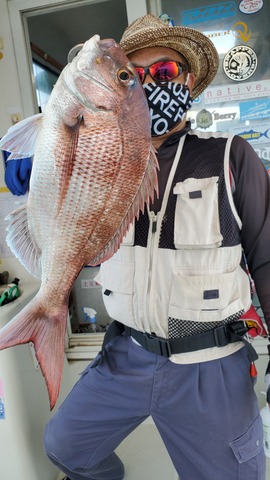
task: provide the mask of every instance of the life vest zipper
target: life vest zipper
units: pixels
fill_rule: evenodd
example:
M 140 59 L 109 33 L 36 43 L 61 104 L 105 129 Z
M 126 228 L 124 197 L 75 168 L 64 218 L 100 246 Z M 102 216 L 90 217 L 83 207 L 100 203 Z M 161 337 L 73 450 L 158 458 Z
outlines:
M 158 257 L 158 250 L 162 221 L 164 217 L 168 201 L 169 195 L 172 185 L 176 169 L 180 158 L 186 135 L 183 135 L 180 140 L 170 173 L 167 182 L 160 211 L 156 214 L 148 209 L 149 222 L 148 245 L 149 254 L 148 261 L 148 276 L 146 294 L 146 312 L 148 324 L 152 330 L 148 333 L 157 332 L 158 328 L 155 324 L 155 312 L 156 304 L 155 300 L 156 284 L 156 273 Z
M 149 229 L 148 243 L 149 253 L 148 276 L 147 299 L 147 307 L 148 321 L 149 325 L 153 325 L 152 324 L 151 318 L 152 320 L 153 306 L 151 300 L 151 294 L 152 284 L 151 277 L 152 279 L 153 259 L 155 237 L 157 230 L 157 224 L 158 214 L 154 214 L 156 213 L 148 210 L 149 222 L 150 222 Z

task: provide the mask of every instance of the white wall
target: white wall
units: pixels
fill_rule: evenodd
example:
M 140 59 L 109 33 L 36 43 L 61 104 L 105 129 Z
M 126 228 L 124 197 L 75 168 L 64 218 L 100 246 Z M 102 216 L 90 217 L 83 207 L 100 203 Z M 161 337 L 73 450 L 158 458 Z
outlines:
M 19 83 L 18 73 L 16 64 L 15 55 L 7 5 L 7 0 L 0 0 L 0 9 L 1 13 L 0 18 L 0 56 L 4 55 L 0 60 L 0 138 L 12 124 L 11 116 L 15 113 L 19 114 L 23 118 L 22 102 Z M 1 160 L 0 165 L 0 187 L 4 186 L 3 175 L 3 165 Z
M 0 19 L 0 52 L 3 56 L 0 61 L 0 93 L 1 91 L 0 100 L 0 136 L 2 136 L 11 125 L 12 121 L 11 117 L 14 113 L 18 113 L 22 116 L 23 115 L 19 81 L 17 69 L 12 35 L 7 6 L 7 0 L 0 0 L 0 8 L 1 12 Z

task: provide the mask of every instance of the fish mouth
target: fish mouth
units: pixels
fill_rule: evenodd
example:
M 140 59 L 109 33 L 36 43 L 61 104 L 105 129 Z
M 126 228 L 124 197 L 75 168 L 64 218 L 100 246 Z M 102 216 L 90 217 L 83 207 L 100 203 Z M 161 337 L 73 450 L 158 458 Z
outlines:
M 89 51 L 95 49 L 96 51 L 100 51 L 102 56 L 107 54 L 106 53 L 112 48 L 118 48 L 118 45 L 115 40 L 111 38 L 105 39 L 100 39 L 100 36 L 96 34 L 92 37 L 85 43 L 83 47 L 85 51 L 87 50 Z
M 65 70 L 65 85 L 69 92 L 88 110 L 92 112 L 97 112 L 101 110 L 109 110 L 102 106 L 96 106 L 85 97 L 78 89 L 76 85 L 76 71 L 79 71 L 79 76 L 84 78 L 88 81 L 91 81 L 92 85 L 103 89 L 105 93 L 108 92 L 114 93 L 114 90 L 108 84 L 104 84 L 101 79 L 94 75 L 93 72 L 87 72 L 80 68 L 79 62 L 75 60 L 75 62 L 68 65 L 70 67 Z M 85 53 L 89 55 L 89 64 L 93 58 L 98 64 L 100 62 L 102 57 L 105 56 L 107 51 L 109 56 L 109 50 L 117 46 L 115 40 L 109 39 L 101 40 L 99 35 L 96 34 L 85 43 L 81 51 Z M 80 51 L 78 54 L 78 61 L 80 56 Z
M 85 44 L 86 47 L 90 46 L 89 50 L 93 49 L 96 56 L 96 63 L 100 62 L 102 57 L 106 56 L 106 55 L 110 56 L 108 51 L 118 46 L 114 39 L 100 39 L 100 36 L 96 34 Z M 92 74 L 88 74 L 84 71 L 80 71 L 80 75 L 88 80 L 90 80 L 96 85 L 103 88 L 107 91 L 113 92 L 113 89 L 106 84 L 105 84 L 98 78 Z M 94 45 L 94 50 L 93 48 Z

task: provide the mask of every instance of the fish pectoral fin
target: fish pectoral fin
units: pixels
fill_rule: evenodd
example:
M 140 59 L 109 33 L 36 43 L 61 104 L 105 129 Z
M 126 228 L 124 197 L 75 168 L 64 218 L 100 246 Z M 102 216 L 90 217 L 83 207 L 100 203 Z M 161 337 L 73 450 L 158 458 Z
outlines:
M 8 233 L 6 239 L 7 243 L 11 250 L 27 270 L 33 275 L 39 278 L 41 277 L 41 252 L 36 243 L 31 236 L 28 226 L 27 205 L 24 204 L 10 214 L 6 219 L 6 220 L 10 222 L 7 228 Z
M 36 356 L 47 386 L 50 402 L 50 409 L 52 410 L 58 398 L 60 389 L 64 362 L 64 353 L 66 322 L 68 313 L 68 309 L 67 305 L 63 305 L 54 316 L 50 311 L 50 304 L 45 309 L 38 298 L 38 293 L 37 296 L 0 330 L 0 350 L 17 345 L 33 342 Z
M 126 214 L 118 228 L 115 234 L 105 246 L 103 250 L 94 258 L 87 258 L 86 263 L 91 266 L 95 266 L 108 260 L 119 248 L 124 236 L 126 235 L 130 226 L 134 221 L 134 219 L 139 217 L 140 211 L 144 212 L 145 205 L 154 200 L 154 191 L 156 191 L 157 198 L 159 194 L 158 189 L 157 170 L 159 167 L 155 153 L 155 149 L 151 146 L 149 154 L 149 160 L 147 168 L 146 168 L 144 177 L 139 189 L 132 203 L 129 207 Z
M 15 159 L 22 159 L 20 158 L 30 157 L 34 155 L 36 140 L 43 114 L 36 114 L 21 121 L 9 128 L 7 132 L 0 141 L 0 148 L 9 152 L 12 154 L 8 157 L 8 160 Z

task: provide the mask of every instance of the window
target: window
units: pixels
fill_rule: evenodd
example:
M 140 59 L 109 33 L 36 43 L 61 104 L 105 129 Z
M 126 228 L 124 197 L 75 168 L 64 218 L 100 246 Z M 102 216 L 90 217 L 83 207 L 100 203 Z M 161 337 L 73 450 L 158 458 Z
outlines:
M 45 67 L 41 64 L 33 60 L 33 70 L 35 81 L 36 92 L 38 105 L 40 112 L 44 111 L 44 109 L 48 101 L 49 97 L 54 85 L 58 79 L 58 75 L 49 69 Z

